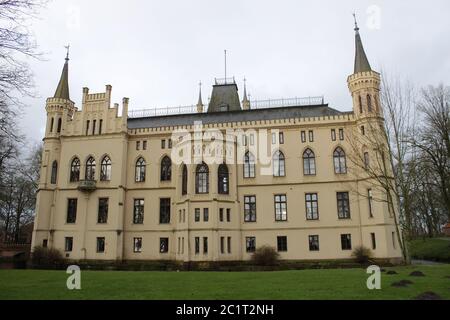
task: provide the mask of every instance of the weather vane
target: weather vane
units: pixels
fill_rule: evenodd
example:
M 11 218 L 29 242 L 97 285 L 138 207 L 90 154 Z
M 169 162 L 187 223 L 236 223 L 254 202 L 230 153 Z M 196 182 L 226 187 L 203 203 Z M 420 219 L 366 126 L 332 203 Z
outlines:
M 359 29 L 357 21 L 356 13 L 354 11 L 353 15 L 355 24 L 355 31 L 358 31 Z
M 66 60 L 69 60 L 70 44 L 69 44 L 66 46 L 63 47 L 67 50 L 67 53 Z

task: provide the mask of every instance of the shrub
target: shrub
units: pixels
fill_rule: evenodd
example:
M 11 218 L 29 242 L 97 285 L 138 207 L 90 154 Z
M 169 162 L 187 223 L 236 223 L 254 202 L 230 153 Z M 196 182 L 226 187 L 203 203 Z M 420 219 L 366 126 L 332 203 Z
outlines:
M 358 263 L 363 264 L 368 263 L 372 257 L 372 253 L 371 250 L 363 246 L 358 246 L 360 247 L 356 247 L 353 252 L 352 255 Z
M 65 260 L 62 254 L 59 250 L 53 248 L 35 247 L 33 252 L 31 256 L 32 265 L 36 267 L 51 268 L 57 268 L 63 265 Z
M 268 246 L 264 246 L 259 248 L 254 252 L 252 256 L 252 260 L 256 265 L 265 266 L 272 266 L 277 264 L 279 258 L 279 254 L 278 253 L 273 247 Z

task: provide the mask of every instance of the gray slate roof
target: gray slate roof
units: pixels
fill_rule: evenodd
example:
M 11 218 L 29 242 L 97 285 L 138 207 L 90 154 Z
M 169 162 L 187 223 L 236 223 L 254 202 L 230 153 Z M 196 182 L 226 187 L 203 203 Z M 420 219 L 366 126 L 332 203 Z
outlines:
M 164 116 L 137 118 L 128 118 L 128 129 L 156 128 L 170 126 L 178 126 L 193 125 L 195 121 L 201 121 L 205 124 L 225 123 L 245 121 L 270 120 L 292 118 L 330 116 L 346 114 L 345 112 L 341 112 L 330 107 L 326 104 L 322 105 L 310 106 L 281 107 L 264 109 L 243 110 L 226 112 L 198 113 Z
M 233 84 L 218 85 L 214 85 L 208 109 L 208 113 L 215 112 L 219 112 L 224 110 L 233 111 L 241 111 L 240 99 L 239 98 L 237 85 L 233 83 Z

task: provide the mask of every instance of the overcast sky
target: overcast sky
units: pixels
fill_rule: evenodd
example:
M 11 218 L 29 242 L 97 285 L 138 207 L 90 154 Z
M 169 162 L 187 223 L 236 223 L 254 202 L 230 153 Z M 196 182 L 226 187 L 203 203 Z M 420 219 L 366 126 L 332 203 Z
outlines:
M 138 109 L 196 104 L 198 95 L 198 82 L 203 81 L 203 98 L 207 101 L 215 77 L 224 77 L 224 49 L 228 49 L 228 75 L 235 76 L 242 94 L 244 76 L 248 79 L 247 86 L 253 99 L 283 98 L 322 95 L 332 108 L 347 111 L 352 108 L 346 80 L 353 70 L 354 50 L 353 12 L 357 11 L 363 42 L 372 68 L 409 78 L 419 85 L 450 83 L 450 2 L 446 0 L 383 1 L 343 0 L 312 1 L 294 0 L 166 0 L 162 1 L 132 0 L 55 0 L 40 14 L 40 19 L 32 25 L 40 50 L 46 52 L 46 61 L 31 61 L 37 87 L 38 98 L 25 100 L 29 105 L 21 122 L 23 129 L 30 138 L 39 141 L 43 136 L 45 124 L 45 100 L 54 94 L 64 62 L 66 43 L 71 44 L 70 79 L 71 98 L 80 109 L 82 87 L 89 87 L 91 92 L 104 92 L 106 83 L 113 85 L 113 102 L 121 103 L 122 97 L 130 97 L 130 109 Z

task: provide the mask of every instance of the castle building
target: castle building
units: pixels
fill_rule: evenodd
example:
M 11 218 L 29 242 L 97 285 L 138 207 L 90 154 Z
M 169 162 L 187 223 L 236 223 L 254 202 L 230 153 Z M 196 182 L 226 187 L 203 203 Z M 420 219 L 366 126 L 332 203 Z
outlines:
M 359 31 L 356 25 L 356 52 L 354 72 L 348 78 L 348 86 L 353 99 L 353 111 L 343 112 L 333 109 L 320 98 L 301 98 L 250 102 L 245 86 L 241 102 L 235 79 L 216 79 L 208 106 L 204 106 L 201 91 L 197 105 L 187 108 L 129 111 L 129 99 L 124 97 L 120 115 L 118 104 L 111 105 L 112 87 L 108 85 L 104 93 L 90 93 L 88 88 L 83 89 L 81 110 L 76 107 L 69 94 L 69 57 L 67 57 L 55 95 L 46 102 L 47 119 L 42 165 L 33 236 L 33 246 L 58 248 L 71 260 L 129 261 L 134 260 L 170 260 L 183 262 L 224 261 L 247 261 L 257 248 L 268 245 L 275 248 L 283 260 L 351 259 L 354 248 L 361 246 L 371 249 L 375 258 L 400 260 L 402 256 L 393 211 L 387 204 L 382 189 L 352 160 L 360 147 L 366 165 L 373 162 L 374 146 L 360 144 L 356 149 L 354 136 L 379 135 L 379 139 L 386 139 L 382 131 L 369 128 L 383 128 L 383 111 L 380 102 L 380 74 L 372 70 L 363 48 Z M 210 161 L 210 155 L 221 161 Z

